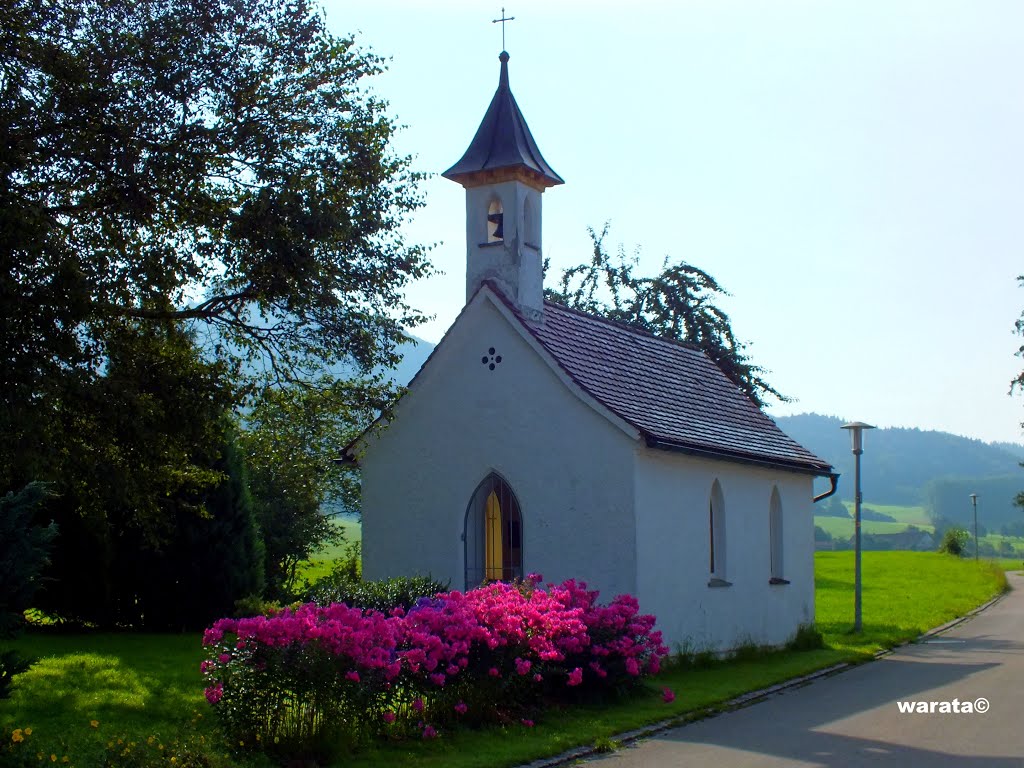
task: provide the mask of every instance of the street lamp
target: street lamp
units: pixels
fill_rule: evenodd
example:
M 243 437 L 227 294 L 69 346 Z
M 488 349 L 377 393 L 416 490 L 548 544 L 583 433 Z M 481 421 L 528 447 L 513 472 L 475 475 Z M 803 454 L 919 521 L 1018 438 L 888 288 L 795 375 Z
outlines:
M 969 495 L 972 501 L 974 520 L 974 532 L 975 554 L 976 563 L 978 560 L 978 538 L 977 515 L 977 494 L 973 493 Z
M 875 427 L 861 422 L 851 422 L 841 427 L 850 431 L 852 438 L 852 451 L 855 457 L 855 514 L 854 518 L 855 526 L 855 616 L 853 632 L 860 632 L 862 628 L 862 589 L 861 566 L 861 504 L 862 500 L 860 458 L 863 452 L 863 431 Z

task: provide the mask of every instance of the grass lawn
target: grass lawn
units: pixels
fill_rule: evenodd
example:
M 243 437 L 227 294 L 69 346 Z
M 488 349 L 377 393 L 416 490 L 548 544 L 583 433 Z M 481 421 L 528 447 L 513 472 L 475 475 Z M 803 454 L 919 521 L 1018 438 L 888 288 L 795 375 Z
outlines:
M 854 556 L 852 551 L 838 552 L 817 552 L 815 558 L 816 586 L 816 624 L 830 647 L 852 653 L 871 653 L 913 638 L 925 631 L 962 615 L 999 592 L 1005 582 L 1003 569 L 989 561 L 978 562 L 936 553 L 894 552 L 862 552 L 863 587 L 862 592 L 862 615 L 864 632 L 856 636 L 849 634 L 853 623 Z
M 1000 568 L 1005 571 L 1019 571 L 1024 570 L 1024 558 L 1020 557 L 1014 558 L 1001 558 L 989 559 L 986 561 L 992 563 L 998 568 Z
M 478 731 L 466 730 L 446 733 L 437 741 L 382 744 L 345 760 L 345 766 L 430 766 L 457 768 L 510 766 L 604 739 L 642 725 L 716 706 L 742 693 L 845 660 L 859 660 L 960 615 L 998 593 L 1005 581 L 1001 570 L 990 562 L 981 564 L 932 553 L 864 552 L 864 635 L 850 636 L 853 610 L 853 556 L 851 552 L 823 552 L 816 555 L 818 625 L 825 635 L 827 648 L 814 651 L 776 653 L 748 660 L 716 663 L 696 668 L 670 668 L 630 699 L 550 713 L 533 728 L 517 725 Z M 153 735 L 157 744 L 186 736 L 205 740 L 203 749 L 216 758 L 214 765 L 251 765 L 224 759 L 226 746 L 219 741 L 204 700 L 198 666 L 202 656 L 198 635 L 26 635 L 16 645 L 21 651 L 44 658 L 16 681 L 13 698 L 0 702 L 0 735 L 10 739 L 10 729 L 32 727 L 32 734 L 19 746 L 60 758 L 68 754 L 70 765 L 99 766 L 106 743 L 121 738 L 143 743 Z M 676 701 L 666 705 L 660 692 L 665 685 L 676 692 Z
M 70 765 L 87 766 L 102 765 L 106 743 L 120 739 L 144 742 L 153 735 L 157 744 L 191 733 L 215 743 L 218 739 L 203 695 L 199 665 L 204 656 L 198 635 L 114 634 L 50 634 L 27 633 L 12 645 L 24 655 L 41 658 L 30 670 L 17 677 L 12 698 L 0 702 L 0 734 L 8 735 L 13 728 L 32 728 L 32 734 L 19 746 L 48 756 L 55 753 L 58 763 L 66 754 Z

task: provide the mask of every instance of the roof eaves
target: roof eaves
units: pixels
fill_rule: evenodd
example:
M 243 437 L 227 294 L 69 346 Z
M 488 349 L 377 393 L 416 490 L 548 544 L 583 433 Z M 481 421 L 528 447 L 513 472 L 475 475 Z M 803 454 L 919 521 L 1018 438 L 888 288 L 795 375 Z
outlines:
M 792 461 L 768 458 L 738 451 L 729 451 L 693 445 L 677 441 L 667 440 L 651 435 L 647 439 L 646 443 L 650 448 L 687 454 L 705 458 L 724 460 L 767 468 L 825 477 L 833 475 L 833 466 L 823 463 Z

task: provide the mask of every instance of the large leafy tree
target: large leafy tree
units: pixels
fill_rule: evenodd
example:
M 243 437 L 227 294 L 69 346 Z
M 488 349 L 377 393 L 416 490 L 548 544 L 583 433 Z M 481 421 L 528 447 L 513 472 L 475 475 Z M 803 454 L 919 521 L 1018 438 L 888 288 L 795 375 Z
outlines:
M 36 476 L 42 443 L 57 437 L 47 428 L 48 406 L 66 384 L 98 376 L 107 356 L 110 331 L 126 323 L 191 323 L 210 354 L 248 360 L 236 393 L 256 373 L 285 381 L 344 360 L 362 369 L 393 361 L 393 346 L 420 317 L 402 298 L 406 283 L 429 270 L 423 248 L 404 244 L 397 228 L 420 203 L 409 161 L 389 151 L 394 125 L 363 81 L 381 71 L 381 58 L 327 32 L 320 12 L 307 0 L 5 0 L 0 30 L 0 410 L 4 433 L 1 486 L 14 487 Z
M 380 57 L 326 31 L 322 14 L 307 0 L 0 0 L 0 439 L 0 495 L 37 480 L 52 481 L 60 531 L 53 558 L 59 588 L 45 592 L 56 610 L 88 609 L 89 619 L 107 623 L 148 622 L 160 609 L 129 586 L 156 562 L 202 562 L 201 542 L 239 540 L 237 592 L 263 582 L 251 574 L 263 551 L 252 538 L 254 509 L 245 492 L 243 451 L 234 451 L 230 413 L 255 413 L 274 387 L 349 398 L 331 401 L 338 418 L 386 398 L 375 384 L 330 390 L 319 372 L 340 367 L 357 374 L 395 361 L 394 346 L 422 317 L 403 299 L 406 285 L 430 270 L 424 248 L 403 242 L 399 226 L 421 203 L 409 159 L 389 149 L 395 125 L 366 83 L 383 68 Z M 180 584 L 212 578 L 209 572 L 181 575 Z M 187 620 L 164 611 L 163 624 Z
M 589 228 L 593 246 L 592 261 L 563 270 L 557 289 L 546 289 L 546 297 L 559 303 L 629 325 L 657 336 L 694 344 L 701 348 L 745 394 L 761 407 L 769 397 L 786 400 L 764 377 L 766 370 L 752 363 L 743 343 L 733 334 L 729 316 L 714 303 L 726 293 L 710 274 L 684 261 L 670 262 L 666 256 L 660 273 L 652 277 L 636 275 L 637 256 L 628 256 L 621 245 L 615 256 L 609 254 L 604 242 L 610 226 L 606 223 L 600 233 Z

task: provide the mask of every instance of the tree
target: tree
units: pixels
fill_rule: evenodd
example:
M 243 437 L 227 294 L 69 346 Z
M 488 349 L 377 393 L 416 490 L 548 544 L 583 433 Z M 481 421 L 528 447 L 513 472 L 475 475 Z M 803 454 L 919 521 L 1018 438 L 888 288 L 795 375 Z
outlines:
M 42 484 L 32 483 L 17 493 L 9 493 L 0 499 L 0 637 L 6 637 L 15 633 L 21 625 L 23 611 L 31 607 L 33 598 L 40 585 L 41 572 L 49 562 L 50 546 L 57 533 L 57 526 L 52 522 L 45 527 L 36 523 L 33 518 L 48 492 Z
M 1016 378 L 1011 381 L 1010 390 L 1011 395 L 1016 388 L 1024 388 L 1024 370 Z M 1015 329 L 1018 334 L 1024 335 L 1024 312 L 1022 312 L 1021 317 L 1016 320 L 1015 325 Z M 1024 507 L 1024 492 L 1019 492 L 1016 496 L 1014 502 L 1017 507 Z M 1024 343 L 1017 350 L 1016 355 L 1020 357 L 1024 357 Z M 1017 277 L 1018 283 L 1024 286 L 1024 274 Z M 1024 423 L 1020 425 L 1024 428 Z
M 264 541 L 258 523 L 255 504 L 249 491 L 249 478 L 237 441 L 236 430 L 230 422 L 225 422 L 221 455 L 213 467 L 222 473 L 222 480 L 204 495 L 205 515 L 186 515 L 180 520 L 174 539 L 158 559 L 160 578 L 148 580 L 145 603 L 151 608 L 145 620 L 148 627 L 161 626 L 174 629 L 197 629 L 207 626 L 214 620 L 232 612 L 236 601 L 247 596 L 262 594 L 264 586 Z
M 764 369 L 753 364 L 745 351 L 746 345 L 734 336 L 728 316 L 713 302 L 719 297 L 727 294 L 709 274 L 686 262 L 671 263 L 666 256 L 660 274 L 653 277 L 639 277 L 634 274 L 638 256 L 628 257 L 621 245 L 615 258 L 609 256 L 603 243 L 610 226 L 606 223 L 600 234 L 588 228 L 593 244 L 593 254 L 590 262 L 563 270 L 558 290 L 546 289 L 546 297 L 561 304 L 623 323 L 658 336 L 694 344 L 704 351 L 743 392 L 760 407 L 768 396 L 784 401 L 788 400 L 763 379 Z
M 395 126 L 385 114 L 386 103 L 364 91 L 363 82 L 383 69 L 381 58 L 327 32 L 320 11 L 306 0 L 53 0 L 7 0 L 0 37 L 0 406 L 0 489 L 19 487 L 42 472 L 39 459 L 62 433 L 51 417 L 66 388 L 87 386 L 105 367 L 112 332 L 126 324 L 185 323 L 204 333 L 209 353 L 234 364 L 237 399 L 251 392 L 255 375 L 282 380 L 301 378 L 344 359 L 362 370 L 394 361 L 394 344 L 422 317 L 403 300 L 404 286 L 430 271 L 424 248 L 406 245 L 398 231 L 402 221 L 421 204 L 409 158 L 395 156 L 388 148 Z M 244 359 L 267 367 L 238 365 Z
M 283 388 L 267 388 L 246 417 L 241 442 L 249 465 L 256 507 L 266 546 L 266 581 L 269 597 L 287 600 L 294 593 L 298 563 L 309 558 L 322 544 L 341 542 L 341 529 L 321 512 L 326 502 L 339 510 L 358 511 L 358 480 L 350 466 L 335 463 L 340 447 L 356 436 L 393 398 L 393 388 L 381 380 L 361 381 L 330 379 L 309 386 L 298 384 Z
M 395 361 L 394 344 L 423 318 L 402 297 L 409 282 L 430 272 L 426 248 L 404 242 L 399 227 L 422 203 L 410 161 L 389 149 L 395 125 L 364 83 L 383 69 L 382 58 L 326 31 L 321 11 L 305 0 L 7 0 L 0 29 L 0 487 L 0 494 L 35 480 L 51 481 L 59 497 L 49 504 L 61 526 L 51 570 L 60 587 L 46 594 L 53 610 L 104 624 L 178 620 L 137 589 L 138 580 L 171 556 L 198 557 L 199 539 L 250 521 L 242 487 L 243 457 L 232 458 L 231 413 L 255 412 L 276 386 L 349 398 L 336 412 L 357 411 L 376 396 L 375 385 L 331 388 L 319 374 L 341 364 L 358 374 Z M 238 552 L 240 590 L 260 548 L 246 543 Z M 263 489 L 271 472 L 264 464 L 253 479 Z M 277 479 L 279 498 L 293 492 Z

